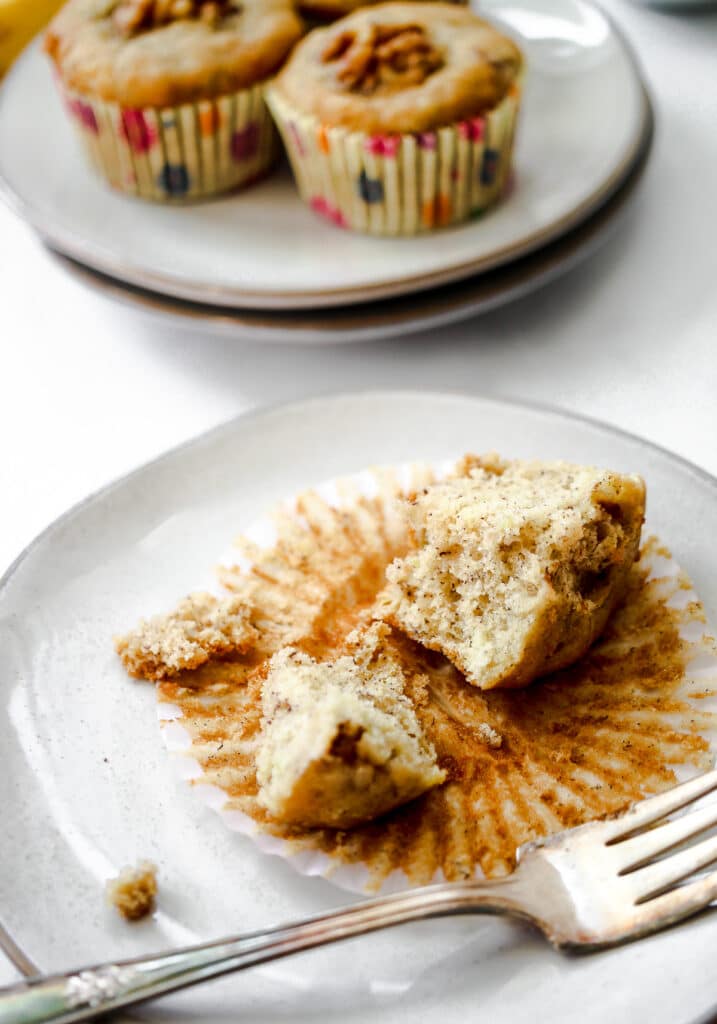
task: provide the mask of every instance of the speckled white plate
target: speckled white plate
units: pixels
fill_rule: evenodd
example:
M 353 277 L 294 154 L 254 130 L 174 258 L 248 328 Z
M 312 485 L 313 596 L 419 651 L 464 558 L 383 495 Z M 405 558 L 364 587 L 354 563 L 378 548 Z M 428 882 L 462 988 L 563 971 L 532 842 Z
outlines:
M 516 37 L 526 52 L 528 67 L 516 156 L 516 184 L 509 197 L 480 220 L 413 239 L 377 239 L 342 231 L 316 217 L 299 200 L 287 168 L 246 192 L 185 208 L 149 204 L 114 194 L 86 167 L 55 90 L 47 61 L 35 45 L 18 63 L 0 92 L 0 183 L 13 206 L 58 250 L 121 281 L 177 298 L 218 306 L 277 310 L 326 308 L 416 292 L 498 267 L 538 249 L 583 222 L 617 190 L 636 160 L 650 114 L 639 71 L 627 45 L 603 13 L 584 0 L 480 0 L 479 9 Z
M 323 879 L 300 878 L 286 862 L 262 853 L 245 837 L 233 833 L 174 778 L 158 734 L 152 687 L 127 680 L 112 649 L 111 636 L 144 611 L 167 606 L 196 583 L 228 540 L 276 501 L 311 484 L 376 463 L 440 458 L 462 450 L 495 448 L 509 455 L 571 458 L 642 472 L 649 483 L 649 526 L 671 546 L 674 556 L 690 575 L 712 621 L 717 621 L 717 482 L 688 464 L 638 439 L 564 413 L 483 398 L 413 393 L 377 393 L 319 399 L 244 416 L 161 458 L 95 495 L 54 524 L 25 551 L 0 586 L 0 850 L 0 918 L 14 940 L 13 955 L 24 970 L 61 968 L 257 928 L 344 903 L 348 897 Z M 330 1022 L 408 1024 L 560 1021 L 587 1024 L 688 1024 L 717 1006 L 717 976 L 713 967 L 717 914 L 711 913 L 644 942 L 590 957 L 561 957 L 523 926 L 476 917 L 427 922 L 290 959 L 178 995 L 138 1010 L 133 1018 L 187 1024 Z M 143 857 L 160 865 L 161 913 L 134 928 L 114 918 L 103 902 L 102 882 L 121 865 Z

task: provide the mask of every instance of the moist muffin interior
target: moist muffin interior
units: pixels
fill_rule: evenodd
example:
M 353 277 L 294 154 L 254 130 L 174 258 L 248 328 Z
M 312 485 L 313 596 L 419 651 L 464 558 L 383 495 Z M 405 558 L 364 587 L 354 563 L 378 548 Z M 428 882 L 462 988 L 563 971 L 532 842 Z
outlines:
M 426 488 L 402 504 L 416 541 L 416 549 L 387 568 L 388 583 L 378 602 L 377 614 L 429 648 L 441 651 L 477 687 L 525 686 L 538 676 L 570 665 L 593 642 L 624 593 L 629 572 L 638 551 L 645 506 L 645 487 L 641 478 L 560 462 L 508 462 L 486 459 L 466 459 L 457 476 Z

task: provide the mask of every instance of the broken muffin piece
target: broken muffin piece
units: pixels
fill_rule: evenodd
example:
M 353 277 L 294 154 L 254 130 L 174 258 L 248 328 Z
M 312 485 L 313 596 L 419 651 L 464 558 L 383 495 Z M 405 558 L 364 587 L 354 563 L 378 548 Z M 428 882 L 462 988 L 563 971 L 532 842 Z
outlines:
M 412 705 L 404 691 L 404 674 L 398 658 L 384 642 L 392 631 L 381 623 L 350 635 L 347 653 L 330 661 L 319 662 L 295 648 L 284 648 L 272 658 L 263 689 L 263 719 L 260 746 L 256 760 L 259 801 L 278 821 L 308 827 L 348 828 L 380 816 L 444 781 L 445 773 L 437 766 L 434 748 L 424 736 Z
M 624 594 L 629 570 L 637 556 L 645 505 L 645 485 L 640 478 L 562 462 L 501 462 L 495 458 L 466 457 L 457 472 L 465 474 L 432 485 L 406 501 L 405 509 L 417 543 L 410 555 L 395 560 L 387 570 L 387 586 L 379 597 L 374 616 L 395 625 L 424 646 L 441 652 L 461 670 L 469 682 L 482 689 L 525 686 L 542 674 L 569 666 L 584 652 L 602 631 L 610 614 Z
M 127 920 L 135 921 L 149 915 L 154 910 L 157 891 L 156 866 L 148 861 L 141 861 L 137 866 L 124 868 L 116 879 L 108 881 L 106 888 L 107 899 Z
M 257 636 L 257 631 L 250 621 L 250 611 L 238 598 L 218 599 L 207 593 L 196 593 L 183 600 L 173 612 L 141 621 L 134 630 L 115 641 L 115 646 L 128 673 L 133 677 L 156 681 L 171 677 L 185 670 L 195 669 L 213 657 L 223 657 L 248 650 Z

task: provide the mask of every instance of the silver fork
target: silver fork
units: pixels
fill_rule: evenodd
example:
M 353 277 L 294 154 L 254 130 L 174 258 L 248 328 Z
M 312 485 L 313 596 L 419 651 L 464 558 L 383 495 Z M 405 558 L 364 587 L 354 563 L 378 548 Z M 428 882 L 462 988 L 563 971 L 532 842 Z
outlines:
M 0 1024 L 68 1024 L 299 951 L 419 919 L 467 913 L 486 913 L 517 916 L 536 925 L 556 948 L 592 950 L 643 937 L 702 910 L 717 896 L 717 870 L 687 883 L 690 876 L 717 861 L 717 836 L 708 837 L 691 846 L 684 845 L 717 825 L 717 800 L 663 823 L 659 821 L 717 790 L 717 769 L 640 803 L 619 817 L 589 824 L 519 847 L 514 874 L 497 881 L 442 884 L 379 898 L 294 924 L 152 956 L 84 968 L 63 974 L 33 978 L 0 991 Z

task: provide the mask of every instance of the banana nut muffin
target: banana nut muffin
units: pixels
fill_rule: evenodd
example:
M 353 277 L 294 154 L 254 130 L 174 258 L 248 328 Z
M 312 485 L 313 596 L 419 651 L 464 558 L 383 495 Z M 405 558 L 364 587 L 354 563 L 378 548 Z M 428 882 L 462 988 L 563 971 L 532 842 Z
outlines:
M 54 63 L 70 114 L 78 125 L 93 161 L 117 188 L 148 198 L 182 198 L 213 194 L 254 178 L 267 168 L 274 151 L 270 121 L 260 92 L 264 82 L 278 69 L 304 29 L 289 0 L 70 0 L 51 23 L 45 38 L 45 48 Z
M 256 761 L 259 801 L 277 821 L 298 825 L 348 828 L 377 817 L 444 781 L 445 773 L 437 766 L 435 751 L 424 736 L 412 705 L 404 691 L 401 665 L 384 643 L 389 630 L 385 625 L 375 625 L 350 637 L 347 654 L 321 663 L 297 649 L 285 648 L 272 658 L 263 688 L 263 729 Z
M 460 220 L 496 201 L 507 181 L 518 105 L 523 58 L 517 44 L 466 8 L 446 3 L 429 3 L 413 1 L 366 6 L 328 27 L 314 30 L 300 43 L 268 90 L 267 99 L 282 132 L 302 196 L 317 210 L 339 224 L 379 234 L 408 234 Z
M 467 457 L 462 468 L 465 474 L 430 486 L 406 503 L 406 512 L 417 541 L 416 550 L 387 568 L 387 586 L 379 599 L 376 614 L 400 628 L 424 646 L 443 652 L 473 685 L 484 688 L 525 686 L 539 676 L 568 666 L 583 654 L 604 628 L 610 614 L 624 594 L 630 570 L 637 556 L 645 504 L 645 488 L 641 478 L 562 462 L 502 462 Z

